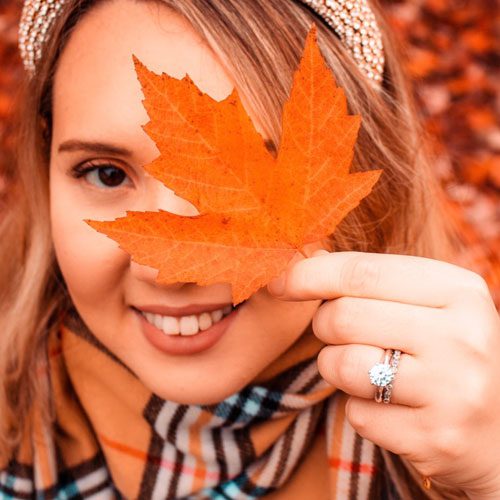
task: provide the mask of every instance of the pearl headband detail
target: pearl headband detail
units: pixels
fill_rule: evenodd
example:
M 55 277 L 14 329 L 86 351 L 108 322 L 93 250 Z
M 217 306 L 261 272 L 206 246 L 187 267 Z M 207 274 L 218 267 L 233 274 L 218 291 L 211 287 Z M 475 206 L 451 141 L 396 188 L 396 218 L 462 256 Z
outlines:
M 382 36 L 373 11 L 369 6 L 367 0 L 300 0 L 321 16 L 326 23 L 330 25 L 353 56 L 357 64 L 367 77 L 377 84 L 382 82 L 385 60 L 383 50 Z
M 25 0 L 21 16 L 19 28 L 19 37 L 18 44 L 25 69 L 30 75 L 34 74 L 37 62 L 42 58 L 42 50 L 49 31 L 53 23 L 64 4 L 65 0 Z
M 337 34 L 345 46 L 349 50 L 358 66 L 377 87 L 381 84 L 384 67 L 384 58 L 382 38 L 375 16 L 366 0 L 299 0 L 320 16 Z M 37 63 L 42 57 L 44 44 L 54 21 L 64 5 L 66 0 L 25 0 L 22 12 L 19 28 L 19 47 L 25 69 L 32 76 L 35 72 Z

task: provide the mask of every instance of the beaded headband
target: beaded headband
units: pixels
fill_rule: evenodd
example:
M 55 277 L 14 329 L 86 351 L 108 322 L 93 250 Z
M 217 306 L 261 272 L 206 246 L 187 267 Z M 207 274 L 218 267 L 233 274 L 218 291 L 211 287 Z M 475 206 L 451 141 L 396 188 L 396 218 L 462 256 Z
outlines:
M 384 64 L 384 57 L 382 39 L 374 14 L 369 5 L 367 0 L 299 0 L 304 4 L 308 6 L 330 25 L 350 52 L 358 66 L 375 85 L 379 86 L 382 79 Z M 41 59 L 44 42 L 55 19 L 62 8 L 66 0 L 25 0 L 22 12 L 19 29 L 19 47 L 24 66 L 30 75 L 35 73 L 37 62 Z

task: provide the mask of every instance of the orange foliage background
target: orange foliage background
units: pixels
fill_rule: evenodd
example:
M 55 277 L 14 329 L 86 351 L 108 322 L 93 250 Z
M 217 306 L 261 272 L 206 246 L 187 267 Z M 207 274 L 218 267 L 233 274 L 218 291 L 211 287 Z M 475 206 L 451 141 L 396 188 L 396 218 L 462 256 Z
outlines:
M 500 41 L 500 6 L 496 0 L 380 0 L 385 12 L 399 39 L 406 59 L 405 63 L 414 83 L 414 89 L 422 116 L 434 142 L 436 172 L 441 179 L 450 202 L 450 215 L 460 222 L 475 269 L 487 279 L 496 299 L 500 303 L 500 60 L 498 48 Z M 8 187 L 8 177 L 13 165 L 15 139 L 12 124 L 13 102 L 23 72 L 17 49 L 17 25 L 21 9 L 21 0 L 0 0 L 0 206 Z

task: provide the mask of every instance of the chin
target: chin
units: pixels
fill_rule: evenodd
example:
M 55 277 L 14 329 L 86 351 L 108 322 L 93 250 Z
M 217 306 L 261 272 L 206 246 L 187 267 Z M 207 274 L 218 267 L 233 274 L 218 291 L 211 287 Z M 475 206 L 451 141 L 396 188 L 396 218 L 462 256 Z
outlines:
M 142 381 L 154 394 L 163 399 L 181 404 L 194 405 L 210 405 L 219 403 L 240 390 L 245 386 L 247 382 L 243 381 L 239 383 L 234 382 L 230 383 L 226 378 L 220 377 L 220 372 L 213 381 L 208 377 L 204 377 L 203 381 L 190 382 L 184 384 L 170 381 L 169 383 L 155 380 L 150 385 L 144 378 Z

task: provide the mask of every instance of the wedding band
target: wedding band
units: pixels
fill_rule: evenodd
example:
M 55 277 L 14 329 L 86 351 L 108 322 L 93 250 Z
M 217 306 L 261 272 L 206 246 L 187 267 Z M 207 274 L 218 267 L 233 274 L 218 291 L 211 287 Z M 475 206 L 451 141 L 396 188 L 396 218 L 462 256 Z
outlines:
M 377 363 L 368 371 L 370 379 L 370 384 L 377 386 L 377 390 L 375 396 L 375 401 L 379 403 L 382 399 L 384 388 L 392 382 L 394 378 L 395 374 L 389 362 L 391 358 L 393 351 L 392 349 L 385 349 L 384 355 L 383 362 Z
M 401 354 L 401 350 L 394 350 L 390 363 L 393 372 L 394 378 L 397 372 Z M 390 399 L 392 394 L 393 384 L 392 380 L 383 390 L 383 402 L 387 404 L 390 403 Z

